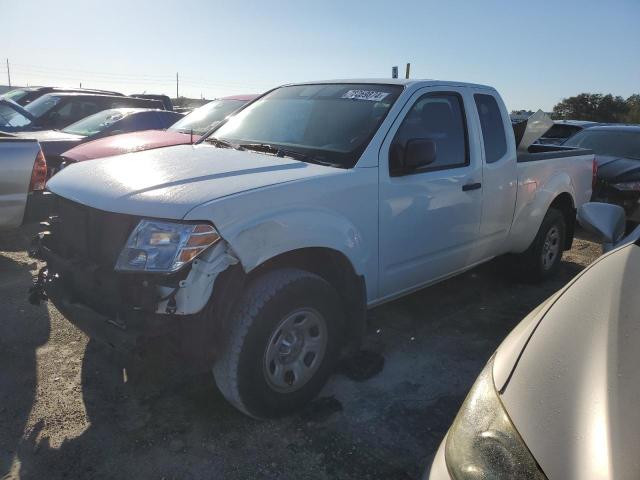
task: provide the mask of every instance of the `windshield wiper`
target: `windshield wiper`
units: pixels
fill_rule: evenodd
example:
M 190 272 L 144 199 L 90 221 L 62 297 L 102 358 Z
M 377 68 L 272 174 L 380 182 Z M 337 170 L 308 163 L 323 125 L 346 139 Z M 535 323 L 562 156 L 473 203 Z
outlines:
M 290 150 L 275 146 L 265 143 L 249 143 L 240 145 L 245 149 L 263 153 L 272 154 L 279 157 L 289 157 L 294 159 L 303 161 L 307 159 L 308 155 L 298 151 Z
M 215 146 L 219 148 L 230 148 L 238 150 L 242 150 L 244 149 L 241 145 L 234 144 L 225 140 L 214 137 L 209 137 L 204 140 L 206 141 L 213 144 Z

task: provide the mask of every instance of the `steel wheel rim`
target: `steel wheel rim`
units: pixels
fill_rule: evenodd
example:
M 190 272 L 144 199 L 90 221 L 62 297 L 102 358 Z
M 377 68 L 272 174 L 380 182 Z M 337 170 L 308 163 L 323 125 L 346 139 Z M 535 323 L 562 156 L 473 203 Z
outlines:
M 303 387 L 314 376 L 321 364 L 325 354 L 328 340 L 328 333 L 325 319 L 317 310 L 309 308 L 302 308 L 294 311 L 281 320 L 271 336 L 265 350 L 263 365 L 263 371 L 265 379 L 271 388 L 282 393 L 291 393 Z
M 560 239 L 560 232 L 558 226 L 553 226 L 548 231 L 545 237 L 542 252 L 542 261 L 543 267 L 546 271 L 552 267 L 559 255 L 561 250 Z

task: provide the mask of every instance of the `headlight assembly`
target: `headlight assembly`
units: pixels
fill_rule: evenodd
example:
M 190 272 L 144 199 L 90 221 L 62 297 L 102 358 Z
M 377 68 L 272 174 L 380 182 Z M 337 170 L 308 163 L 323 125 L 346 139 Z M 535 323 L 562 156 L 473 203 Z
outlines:
M 448 469 L 452 477 L 457 480 L 468 479 L 521 479 L 546 480 L 546 478 L 511 422 L 499 398 L 494 385 L 492 372 L 493 358 L 484 369 L 471 389 L 449 431 L 445 448 L 445 456 Z
M 167 273 L 176 271 L 191 261 L 208 247 L 216 243 L 221 238 L 213 226 L 205 223 L 184 223 L 159 221 L 147 219 L 142 219 L 131 234 L 116 263 L 115 269 L 119 271 L 138 271 Z

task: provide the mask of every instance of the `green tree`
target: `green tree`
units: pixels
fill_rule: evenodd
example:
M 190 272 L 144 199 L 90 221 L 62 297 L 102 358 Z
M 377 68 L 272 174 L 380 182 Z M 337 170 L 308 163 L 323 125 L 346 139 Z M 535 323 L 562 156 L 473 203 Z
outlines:
M 553 111 L 554 118 L 580 120 L 586 120 L 600 122 L 621 122 L 625 121 L 629 107 L 627 103 L 622 97 L 609 94 L 605 95 L 601 94 L 582 93 L 576 96 L 563 99 L 561 102 L 554 106 Z
M 635 123 L 640 124 L 640 94 L 633 94 L 626 100 L 628 111 L 625 120 L 628 123 Z

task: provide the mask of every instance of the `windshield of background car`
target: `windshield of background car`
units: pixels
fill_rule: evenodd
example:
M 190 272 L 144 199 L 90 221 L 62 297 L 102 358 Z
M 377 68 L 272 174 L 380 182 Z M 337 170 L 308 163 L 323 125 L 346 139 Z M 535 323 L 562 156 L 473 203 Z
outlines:
M 86 136 L 92 136 L 105 130 L 116 122 L 121 120 L 136 110 L 132 109 L 111 109 L 99 112 L 72 124 L 62 130 L 65 133 Z
M 3 98 L 5 98 L 13 101 L 20 104 L 20 100 L 26 96 L 28 95 L 29 91 L 27 90 L 20 89 L 16 89 L 8 92 L 3 95 Z
M 24 107 L 28 111 L 35 117 L 39 118 L 52 109 L 56 105 L 61 101 L 62 97 L 47 94 L 40 97 L 35 100 Z
M 187 133 L 193 130 L 194 134 L 202 135 L 212 128 L 216 122 L 220 122 L 228 115 L 247 103 L 247 101 L 229 99 L 229 100 L 220 99 L 210 102 L 195 110 L 171 126 L 169 130 Z
M 563 145 L 568 146 L 579 147 L 593 150 L 595 154 L 622 157 L 636 159 L 640 160 L 640 130 L 636 132 L 626 131 L 600 131 L 588 129 L 583 131 L 568 139 Z
M 29 119 L 11 107 L 11 106 L 1 102 L 0 107 L 0 130 L 2 130 L 2 127 L 21 127 L 29 125 L 31 122 Z
M 568 125 L 558 124 L 554 124 L 542 137 L 546 138 L 561 139 L 565 139 L 570 137 L 582 129 L 581 127 Z
M 212 137 L 238 144 L 258 143 L 286 149 L 317 160 L 345 168 L 353 167 L 404 87 L 397 85 L 369 84 L 316 84 L 281 87 L 252 103 L 213 132 Z

